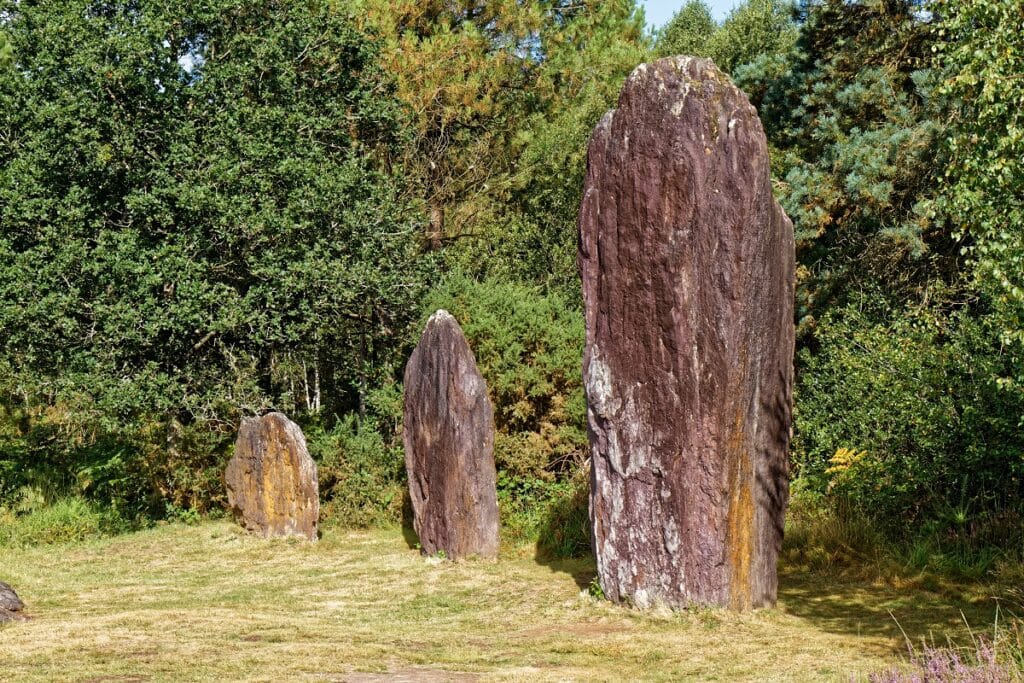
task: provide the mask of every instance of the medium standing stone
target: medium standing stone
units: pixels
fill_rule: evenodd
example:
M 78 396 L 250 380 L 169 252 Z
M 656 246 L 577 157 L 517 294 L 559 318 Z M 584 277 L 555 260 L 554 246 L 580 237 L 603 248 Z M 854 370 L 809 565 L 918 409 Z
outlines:
M 772 195 L 766 139 L 754 106 L 709 60 L 675 56 L 639 66 L 625 83 L 615 110 L 605 115 L 592 134 L 580 221 L 579 256 L 586 316 L 586 343 L 583 367 L 593 459 L 591 505 L 594 544 L 601 587 L 609 598 L 642 606 L 720 605 L 740 609 L 774 604 L 777 590 L 777 561 L 787 500 L 793 352 L 794 242 L 792 225 Z
M 493 414 L 485 382 L 477 368 L 473 354 L 455 318 L 445 311 L 439 310 L 430 317 L 423 334 L 405 369 L 404 426 L 405 457 L 416 531 L 424 554 L 443 552 L 452 559 L 474 555 L 491 558 L 496 557 L 499 545 L 495 463 L 493 455 L 494 437 Z
M 269 537 L 294 535 L 316 541 L 319 510 L 317 468 L 308 452 L 305 439 L 300 428 L 281 413 L 273 412 L 260 417 L 244 419 L 239 430 L 234 456 L 228 464 L 225 476 L 229 504 L 236 517 L 247 530 Z

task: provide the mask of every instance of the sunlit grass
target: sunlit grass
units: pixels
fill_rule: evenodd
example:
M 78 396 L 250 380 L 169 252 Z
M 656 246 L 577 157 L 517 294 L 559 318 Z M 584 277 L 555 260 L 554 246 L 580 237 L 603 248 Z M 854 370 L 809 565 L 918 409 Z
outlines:
M 0 629 L 2 676 L 8 680 L 255 680 L 374 680 L 365 674 L 394 674 L 436 680 L 749 680 L 766 681 L 849 680 L 849 674 L 877 670 L 895 661 L 906 645 L 893 616 L 912 638 L 965 638 L 962 609 L 972 625 L 990 623 L 995 606 L 984 589 L 956 597 L 876 582 L 844 582 L 798 569 L 783 571 L 779 608 L 743 614 L 714 610 L 639 612 L 592 599 L 583 589 L 594 575 L 589 560 L 539 564 L 531 547 L 508 550 L 499 561 L 454 563 L 422 558 L 399 529 L 364 531 L 327 529 L 319 544 L 263 540 L 243 535 L 230 522 L 208 522 L 195 526 L 169 525 L 132 534 L 68 545 L 0 550 L 0 578 L 17 587 L 33 619 Z

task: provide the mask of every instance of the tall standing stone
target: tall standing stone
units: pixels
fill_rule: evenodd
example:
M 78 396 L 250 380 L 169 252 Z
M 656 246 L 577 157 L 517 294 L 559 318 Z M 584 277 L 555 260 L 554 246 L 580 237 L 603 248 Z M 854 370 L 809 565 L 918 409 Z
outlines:
M 709 60 L 675 56 L 639 66 L 625 83 L 615 110 L 605 115 L 592 134 L 580 221 L 579 265 L 582 277 L 586 323 L 584 374 L 593 460 L 591 506 L 593 537 L 601 586 L 609 598 L 642 606 L 720 605 L 740 609 L 774 604 L 777 590 L 776 566 L 787 499 L 793 351 L 794 243 L 792 225 L 772 195 L 766 139 L 754 106 Z
M 234 456 L 228 465 L 225 474 L 229 505 L 240 523 L 248 530 L 267 537 L 284 536 L 298 536 L 316 541 L 319 510 L 317 467 L 308 452 L 305 439 L 300 428 L 281 413 L 273 412 L 260 417 L 243 419 L 237 439 Z
M 495 464 L 493 455 L 494 437 L 493 414 L 485 382 L 477 368 L 473 354 L 455 318 L 445 311 L 439 310 L 430 317 L 423 334 L 406 367 L 404 378 L 404 446 L 415 528 L 423 553 L 432 555 L 442 551 L 451 559 L 475 555 L 490 558 L 497 556 L 499 546 Z

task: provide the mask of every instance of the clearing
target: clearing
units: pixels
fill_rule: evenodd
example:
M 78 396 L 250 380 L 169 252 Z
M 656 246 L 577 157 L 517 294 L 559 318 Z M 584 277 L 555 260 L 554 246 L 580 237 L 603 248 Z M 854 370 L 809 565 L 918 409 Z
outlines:
M 172 524 L 132 534 L 72 545 L 0 550 L 0 578 L 12 584 L 25 602 L 32 620 L 0 628 L 0 671 L 5 680 L 144 681 L 223 680 L 272 681 L 676 680 L 759 681 L 846 680 L 899 661 L 906 648 L 900 626 L 915 640 L 970 642 L 963 621 L 991 630 L 996 603 L 983 597 L 969 599 L 783 570 L 778 609 L 739 614 L 707 609 L 680 613 L 636 611 L 591 598 L 585 589 L 595 574 L 590 560 L 539 563 L 530 547 L 508 550 L 497 563 L 478 561 L 455 563 L 420 556 L 400 529 L 360 531 L 327 528 L 319 544 L 247 537 L 225 520 L 191 526 Z

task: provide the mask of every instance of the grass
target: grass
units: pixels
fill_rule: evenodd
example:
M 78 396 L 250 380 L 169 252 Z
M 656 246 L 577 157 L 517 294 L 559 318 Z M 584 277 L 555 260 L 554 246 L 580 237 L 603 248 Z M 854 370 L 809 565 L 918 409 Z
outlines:
M 22 511 L 0 505 L 0 553 L 4 547 L 62 543 L 101 537 L 126 528 L 126 524 L 115 515 L 80 497 L 60 498 L 51 505 L 40 501 L 30 508 L 30 514 L 18 514 Z
M 357 531 L 328 529 L 318 544 L 247 537 L 225 520 L 191 525 L 171 524 L 130 534 L 62 545 L 0 550 L 0 578 L 14 585 L 25 602 L 32 620 L 0 628 L 0 664 L 5 680 L 45 681 L 332 680 L 374 681 L 400 675 L 409 680 L 656 680 L 781 681 L 844 680 L 889 666 L 907 649 L 900 625 L 912 639 L 968 641 L 964 623 L 991 625 L 995 606 L 984 591 L 955 594 L 903 589 L 876 582 L 838 581 L 823 574 L 783 569 L 779 608 L 741 614 L 706 609 L 680 613 L 634 611 L 591 598 L 586 591 L 595 571 L 589 560 L 539 564 L 531 547 L 511 550 L 497 562 L 451 562 L 421 557 L 400 529 Z

